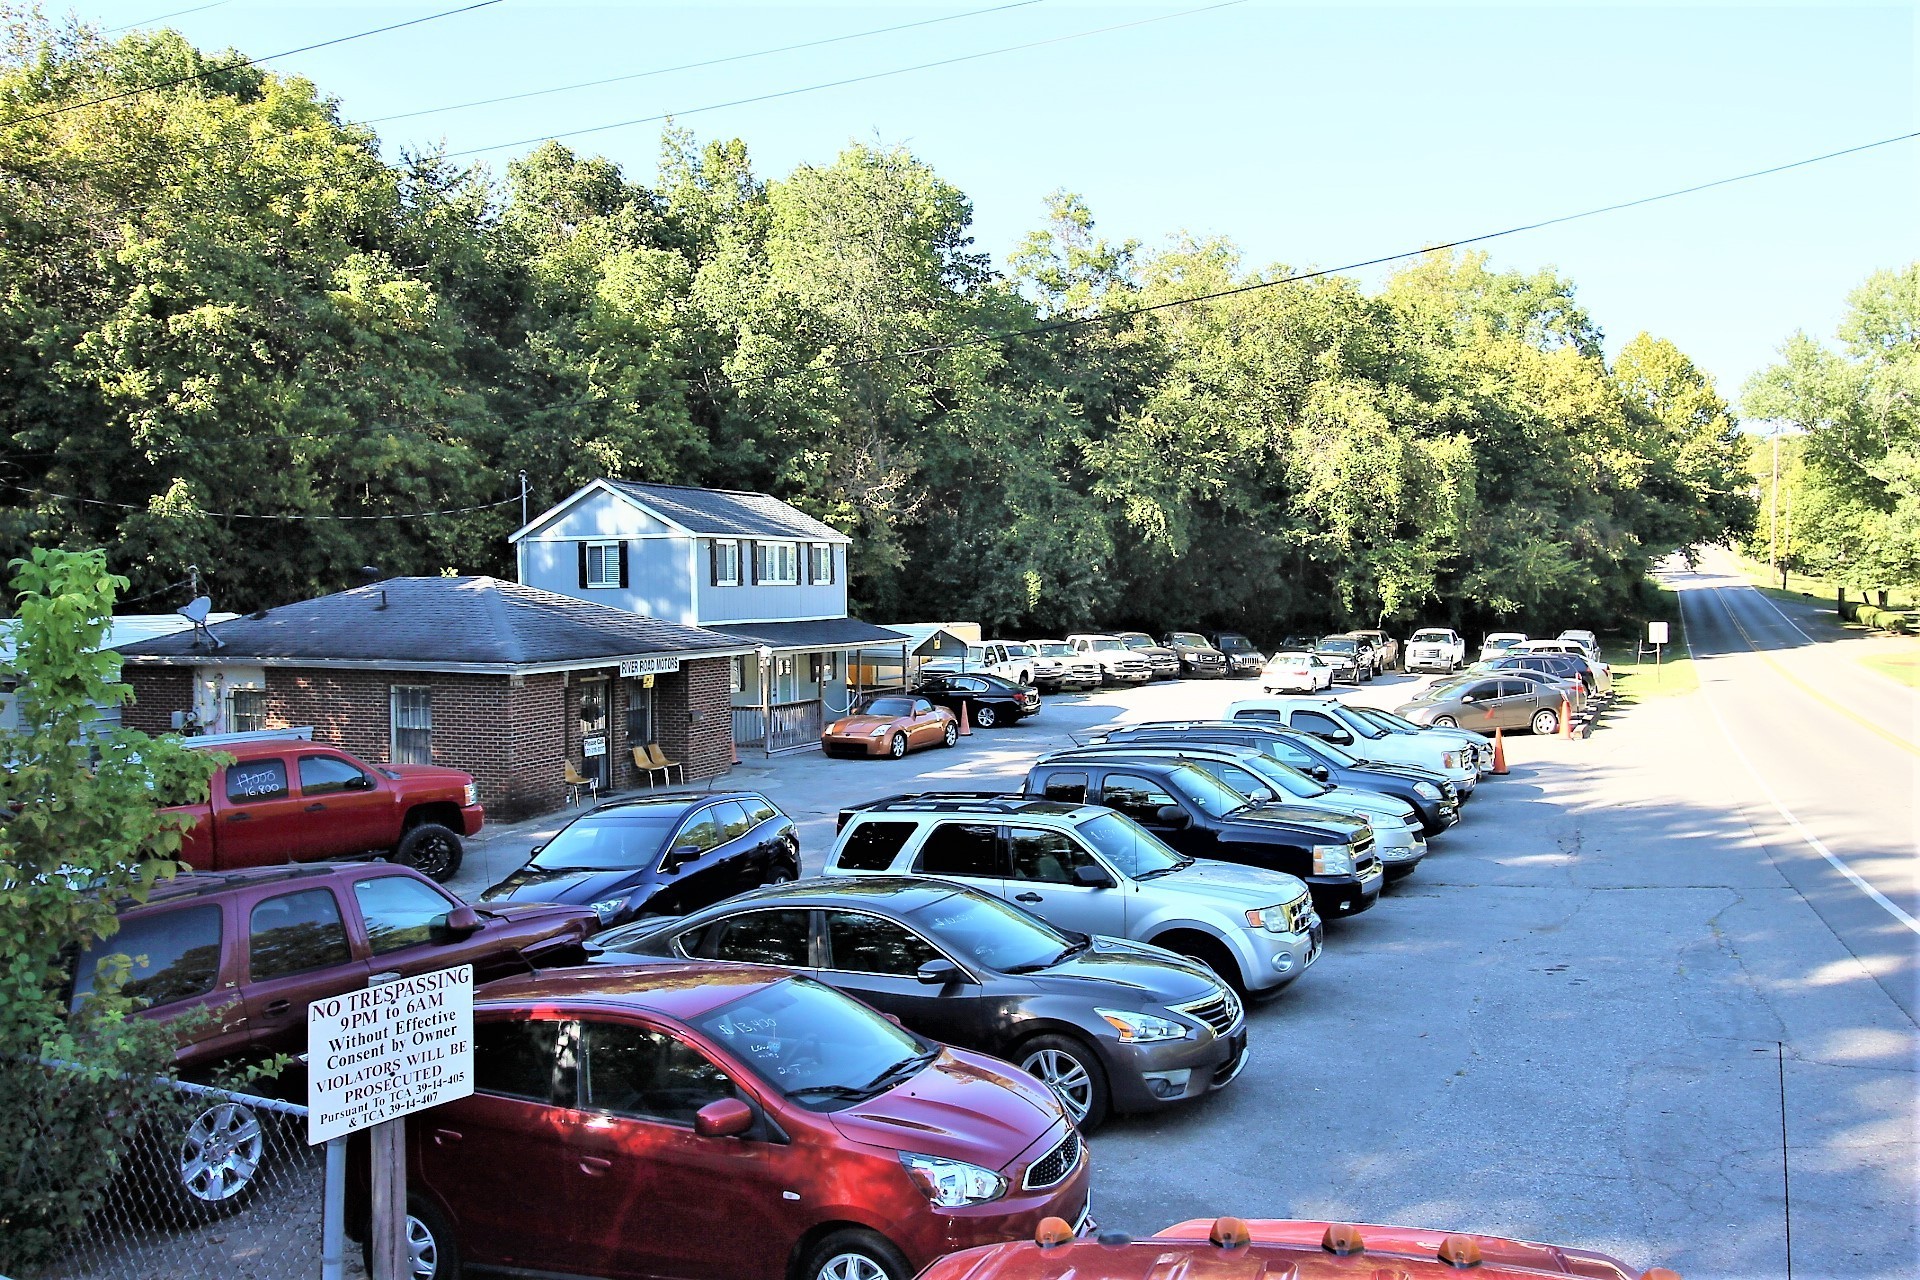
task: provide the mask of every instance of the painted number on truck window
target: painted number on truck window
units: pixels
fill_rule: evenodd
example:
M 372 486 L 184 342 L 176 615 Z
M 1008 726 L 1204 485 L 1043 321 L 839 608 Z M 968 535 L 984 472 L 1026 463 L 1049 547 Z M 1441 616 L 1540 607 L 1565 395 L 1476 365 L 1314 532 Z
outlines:
M 234 765 L 228 769 L 226 780 L 226 793 L 229 800 L 256 800 L 285 795 L 288 789 L 287 772 L 283 761 L 268 760 Z

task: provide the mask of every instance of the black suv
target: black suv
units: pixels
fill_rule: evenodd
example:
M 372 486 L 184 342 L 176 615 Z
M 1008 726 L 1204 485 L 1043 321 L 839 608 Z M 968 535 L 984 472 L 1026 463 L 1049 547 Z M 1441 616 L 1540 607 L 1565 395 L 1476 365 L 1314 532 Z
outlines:
M 1374 835 L 1364 819 L 1287 805 L 1257 805 L 1206 773 L 1182 762 L 1149 760 L 1107 761 L 1083 757 L 1069 762 L 1036 764 L 1029 770 L 1024 793 L 1056 802 L 1097 804 L 1127 815 L 1174 849 L 1189 856 L 1253 865 L 1293 875 L 1306 882 L 1319 914 L 1330 917 L 1357 914 L 1374 904 L 1384 882 L 1383 867 L 1374 851 Z
M 988 728 L 1016 724 L 1020 719 L 1038 714 L 1041 708 L 1041 699 L 1037 689 L 988 673 L 930 674 L 913 690 L 914 694 L 949 710 L 957 717 L 965 710 L 973 727 Z
M 1306 733 L 1250 721 L 1193 721 L 1189 722 L 1153 722 L 1125 725 L 1094 735 L 1089 741 L 1122 744 L 1201 742 L 1253 748 L 1320 781 L 1382 793 L 1409 802 L 1420 818 L 1422 835 L 1431 837 L 1459 822 L 1458 790 L 1443 776 L 1417 767 L 1365 762 L 1334 745 Z
M 744 792 L 666 794 L 604 804 L 575 819 L 533 852 L 527 864 L 481 894 L 480 902 L 545 902 L 590 907 L 604 926 L 646 915 L 680 915 L 755 887 L 796 880 L 800 871 L 799 840 L 792 820 L 760 794 Z
M 1258 675 L 1265 665 L 1266 655 L 1257 648 L 1248 637 L 1241 633 L 1229 631 L 1203 632 L 1207 641 L 1227 658 L 1232 676 Z
M 1164 646 L 1172 650 L 1179 662 L 1180 673 L 1185 676 L 1220 677 L 1229 673 L 1229 660 L 1225 654 L 1214 646 L 1200 633 L 1177 631 L 1168 633 L 1164 638 Z

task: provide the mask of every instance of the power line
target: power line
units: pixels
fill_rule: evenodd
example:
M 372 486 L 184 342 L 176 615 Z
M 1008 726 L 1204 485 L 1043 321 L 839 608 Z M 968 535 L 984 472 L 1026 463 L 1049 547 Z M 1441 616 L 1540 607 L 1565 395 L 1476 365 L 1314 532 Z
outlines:
M 1213 292 L 1016 329 L 983 334 L 888 352 L 871 357 L 780 371 L 754 378 L 730 379 L 735 386 L 777 381 L 806 372 L 822 372 L 869 367 L 890 361 L 1064 331 L 1245 294 L 1415 258 L 1446 249 L 1465 247 L 1548 227 L 1605 215 L 1780 173 L 1920 138 L 1919 130 L 1826 153 L 1668 191 L 1358 261 L 1247 284 Z
M 961 55 L 802 87 L 701 106 L 445 153 L 448 159 L 583 136 L 722 109 L 765 102 L 979 60 L 1200 14 L 1243 4 L 1248 0 L 1224 0 L 1204 6 L 1020 44 Z
M 223 64 L 192 74 L 156 82 L 2 121 L 0 127 L 8 127 L 49 118 L 73 111 L 118 101 L 141 94 L 199 81 L 209 77 L 295 55 L 335 46 L 469 12 L 499 4 L 504 0 L 475 0 L 474 3 L 408 20 L 323 41 L 269 55 Z
M 767 49 L 506 95 L 445 106 L 433 107 L 368 119 L 358 123 L 373 125 L 529 99 L 726 64 L 784 53 L 820 47 L 1031 6 L 1047 0 L 1016 0 L 1010 3 L 891 26 L 844 34 Z
M 520 494 L 490 503 L 441 510 L 375 514 L 269 514 L 195 510 L 191 514 L 224 519 L 296 522 L 331 521 L 396 521 L 451 516 L 490 510 L 520 501 Z M 95 499 L 56 492 L 37 487 L 16 484 L 7 486 L 23 494 L 112 509 L 146 512 L 151 510 L 150 504 L 134 504 Z
M 213 2 L 153 16 L 119 26 L 105 29 L 102 34 L 111 35 L 165 21 L 174 18 L 204 11 L 224 5 L 229 0 L 213 0 Z

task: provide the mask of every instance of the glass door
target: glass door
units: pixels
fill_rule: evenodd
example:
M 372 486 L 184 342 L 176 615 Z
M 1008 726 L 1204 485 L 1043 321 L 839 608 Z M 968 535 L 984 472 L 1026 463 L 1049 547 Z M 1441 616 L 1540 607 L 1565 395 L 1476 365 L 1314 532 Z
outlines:
M 580 773 L 596 782 L 603 791 L 608 788 L 610 780 L 608 748 L 609 682 L 603 678 L 583 682 L 580 703 L 580 732 L 583 760 Z

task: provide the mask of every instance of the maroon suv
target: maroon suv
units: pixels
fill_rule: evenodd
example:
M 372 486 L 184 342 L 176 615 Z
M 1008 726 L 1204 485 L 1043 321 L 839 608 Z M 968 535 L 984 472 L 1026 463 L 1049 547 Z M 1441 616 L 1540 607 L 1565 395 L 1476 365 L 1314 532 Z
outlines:
M 710 1277 L 714 1280 L 905 1280 L 915 1269 L 956 1248 L 1026 1237 L 1049 1215 L 1084 1224 L 1088 1207 L 1088 1162 L 1081 1138 L 1048 1088 L 1008 1064 L 927 1041 L 830 987 L 778 970 L 699 962 L 554 972 L 493 984 L 475 997 L 475 1094 L 410 1117 L 409 1236 L 416 1277 L 457 1276 L 463 1264 L 549 1275 Z

